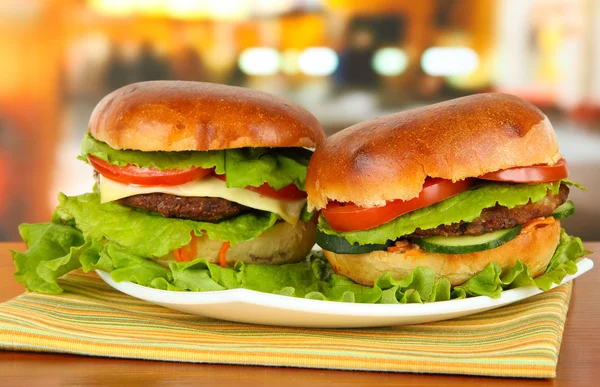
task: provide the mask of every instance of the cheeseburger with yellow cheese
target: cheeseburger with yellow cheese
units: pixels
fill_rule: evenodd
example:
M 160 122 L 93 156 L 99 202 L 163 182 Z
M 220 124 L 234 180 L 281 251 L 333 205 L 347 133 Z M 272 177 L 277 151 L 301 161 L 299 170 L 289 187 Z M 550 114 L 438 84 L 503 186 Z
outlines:
M 304 259 L 314 244 L 315 223 L 306 211 L 305 178 L 311 151 L 324 140 L 324 132 L 315 117 L 295 103 L 264 92 L 216 84 L 172 81 L 156 81 L 128 85 L 109 94 L 97 105 L 91 116 L 88 132 L 83 139 L 80 159 L 93 166 L 97 184 L 93 193 L 69 197 L 61 194 L 51 223 L 20 225 L 20 233 L 30 249 L 24 253 L 13 252 L 18 280 L 31 290 L 46 292 L 60 292 L 56 278 L 81 265 L 86 271 L 98 269 L 110 272 L 115 280 L 127 280 L 149 286 L 169 289 L 173 283 L 172 262 L 185 264 L 199 258 L 224 267 L 240 262 L 272 265 L 295 262 Z M 189 290 L 200 289 L 202 280 L 195 280 L 181 288 Z

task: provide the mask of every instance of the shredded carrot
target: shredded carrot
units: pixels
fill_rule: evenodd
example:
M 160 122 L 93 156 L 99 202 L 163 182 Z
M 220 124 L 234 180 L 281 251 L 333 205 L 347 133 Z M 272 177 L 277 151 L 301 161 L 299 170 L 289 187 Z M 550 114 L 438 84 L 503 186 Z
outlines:
M 180 254 L 182 261 L 189 261 L 190 259 L 187 248 L 187 246 L 183 246 L 183 247 L 178 250 L 180 250 Z
M 390 246 L 387 250 L 391 252 L 399 252 L 406 249 L 408 247 L 409 243 L 407 240 L 399 240 L 401 241 L 396 241 L 394 246 Z
M 423 252 L 420 248 L 416 248 L 404 252 L 404 254 L 406 257 L 418 255 L 422 254 Z
M 422 250 L 417 245 L 413 244 L 406 240 L 401 240 L 396 242 L 394 246 L 388 247 L 387 251 L 392 252 L 398 252 L 403 253 L 407 256 L 411 256 L 421 254 Z
M 531 220 L 525 224 L 522 230 L 522 233 L 527 233 L 535 230 L 535 229 L 554 224 L 556 220 L 555 219 L 554 217 L 550 216 L 550 217 L 543 218 L 545 217 L 536 218 Z
M 174 254 L 177 261 L 181 262 L 186 261 L 190 261 L 195 259 L 197 255 L 197 242 L 196 237 L 193 231 L 191 233 L 191 240 L 189 244 L 173 251 Z
M 226 255 L 227 251 L 230 247 L 230 242 L 228 241 L 226 242 L 224 242 L 220 249 L 219 254 L 219 258 L 220 266 L 224 268 L 227 266 L 226 261 Z
M 182 261 L 181 254 L 180 256 L 180 251 L 179 249 L 175 249 L 173 252 L 175 256 L 176 261 Z

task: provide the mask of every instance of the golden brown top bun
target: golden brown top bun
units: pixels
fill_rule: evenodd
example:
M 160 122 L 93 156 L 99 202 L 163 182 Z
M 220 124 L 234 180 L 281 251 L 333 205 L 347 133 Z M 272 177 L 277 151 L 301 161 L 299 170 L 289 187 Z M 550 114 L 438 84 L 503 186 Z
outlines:
M 370 286 L 384 273 L 389 272 L 396 279 L 402 279 L 409 275 L 417 266 L 425 266 L 434 270 L 437 278 L 443 277 L 449 280 L 453 286 L 460 285 L 483 270 L 491 262 L 497 263 L 505 273 L 513 267 L 518 259 L 528 266 L 533 277 L 543 274 L 560 240 L 560 221 L 528 232 L 523 232 L 514 239 L 494 249 L 471 253 L 461 254 L 443 254 L 422 252 L 421 254 L 408 256 L 401 252 L 378 251 L 362 254 L 338 254 L 324 250 L 324 254 L 337 274 L 347 277 L 356 282 Z
M 247 147 L 303 147 L 314 148 L 324 140 L 325 136 L 323 129 L 315 117 L 302 107 L 281 97 L 256 90 L 210 83 L 175 81 L 152 81 L 128 85 L 114 91 L 102 99 L 93 112 L 88 126 L 92 136 L 116 149 L 133 149 L 145 151 L 200 151 Z
M 328 138 L 315 152 L 309 165 L 306 185 L 309 209 L 320 209 L 326 206 L 328 201 L 353 202 L 364 207 L 382 206 L 387 201 L 396 199 L 407 200 L 418 196 L 426 177 L 437 177 L 456 181 L 511 167 L 539 164 L 554 164 L 560 157 L 554 131 L 547 117 L 532 104 L 518 97 L 505 94 L 492 93 L 473 95 L 373 119 L 352 126 Z

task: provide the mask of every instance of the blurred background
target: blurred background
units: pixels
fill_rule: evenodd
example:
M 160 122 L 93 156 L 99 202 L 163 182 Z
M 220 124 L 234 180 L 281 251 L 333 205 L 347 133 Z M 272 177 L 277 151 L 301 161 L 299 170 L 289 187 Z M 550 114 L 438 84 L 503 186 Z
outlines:
M 563 155 L 569 162 L 572 179 L 588 187 L 587 194 L 574 190 L 571 196 L 576 202 L 578 213 L 564 222 L 571 232 L 588 240 L 600 240 L 599 206 L 595 200 L 600 192 L 600 0 L 216 0 L 0 0 L 0 240 L 18 240 L 18 223 L 48 221 L 59 191 L 76 195 L 90 190 L 93 183 L 90 167 L 75 159 L 92 109 L 106 93 L 131 82 L 159 79 L 175 79 L 214 82 L 257 88 L 288 97 L 312 111 L 330 134 L 365 119 L 477 92 L 502 91 L 525 97 L 544 110 L 555 126 Z

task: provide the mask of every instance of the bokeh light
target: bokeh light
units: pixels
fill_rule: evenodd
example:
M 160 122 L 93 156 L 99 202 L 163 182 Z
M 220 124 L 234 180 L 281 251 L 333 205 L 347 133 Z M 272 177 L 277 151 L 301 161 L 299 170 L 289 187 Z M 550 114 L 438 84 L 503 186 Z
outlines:
M 408 65 L 408 58 L 404 51 L 400 49 L 392 47 L 387 47 L 378 50 L 375 54 L 372 61 L 372 66 L 377 73 L 384 76 L 397 76 L 404 72 Z
M 451 76 L 468 74 L 476 70 L 479 62 L 479 58 L 476 52 L 469 48 L 465 47 L 431 47 L 424 52 L 421 58 L 421 65 L 424 72 L 429 75 L 436 76 Z
M 279 71 L 280 61 L 280 57 L 278 51 L 272 48 L 262 47 L 254 47 L 246 49 L 242 52 L 239 58 L 238 65 L 243 72 L 249 75 L 273 75 Z
M 330 48 L 324 47 L 312 47 L 304 50 L 300 55 L 298 59 L 298 65 L 303 74 L 314 76 L 326 76 L 332 74 L 337 68 L 339 63 L 339 59 L 335 51 Z

